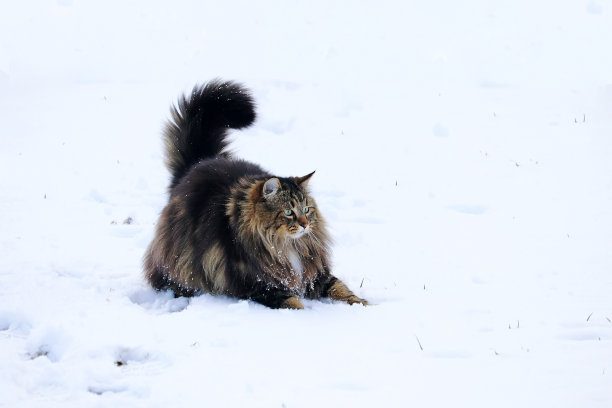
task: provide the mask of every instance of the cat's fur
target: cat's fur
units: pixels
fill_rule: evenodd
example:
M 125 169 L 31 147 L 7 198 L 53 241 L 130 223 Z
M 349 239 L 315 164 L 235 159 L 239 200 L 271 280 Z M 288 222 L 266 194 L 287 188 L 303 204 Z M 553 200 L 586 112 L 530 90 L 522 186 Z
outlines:
M 349 303 L 368 303 L 356 296 L 339 280 L 330 273 L 330 241 L 324 221 L 313 198 L 309 194 L 307 184 L 313 173 L 303 177 L 280 177 L 272 175 L 255 164 L 235 158 L 226 150 L 228 129 L 240 129 L 250 126 L 255 120 L 254 102 L 247 89 L 236 83 L 216 80 L 194 88 L 190 96 L 180 98 L 165 129 L 166 164 L 172 175 L 169 200 L 160 217 L 155 236 L 145 256 L 144 265 L 147 280 L 156 290 L 172 289 L 177 296 L 190 296 L 202 293 L 219 294 L 256 301 L 272 308 L 303 308 L 298 297 L 316 298 L 327 297 Z

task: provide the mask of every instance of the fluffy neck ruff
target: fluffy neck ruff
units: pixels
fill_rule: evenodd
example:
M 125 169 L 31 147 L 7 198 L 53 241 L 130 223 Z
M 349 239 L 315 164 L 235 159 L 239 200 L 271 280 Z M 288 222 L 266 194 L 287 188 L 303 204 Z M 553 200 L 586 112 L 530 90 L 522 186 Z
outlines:
M 231 226 L 234 232 L 237 244 L 241 245 L 243 250 L 252 261 L 258 263 L 260 269 L 287 288 L 300 292 L 310 285 L 319 273 L 329 267 L 329 252 L 330 242 L 323 218 L 318 214 L 316 221 L 311 224 L 307 232 L 298 238 L 293 238 L 280 228 L 275 228 L 261 192 L 265 181 L 257 181 L 241 180 L 232 190 L 226 213 L 229 217 Z

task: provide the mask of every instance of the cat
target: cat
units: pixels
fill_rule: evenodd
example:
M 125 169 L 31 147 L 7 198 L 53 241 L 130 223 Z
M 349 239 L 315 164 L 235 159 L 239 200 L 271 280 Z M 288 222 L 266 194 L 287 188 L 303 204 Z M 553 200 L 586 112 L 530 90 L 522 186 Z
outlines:
M 239 83 L 217 79 L 194 87 L 189 96 L 183 95 L 171 109 L 171 119 L 167 122 L 164 133 L 166 165 L 171 174 L 169 201 L 161 213 L 154 237 L 144 257 L 144 268 L 147 281 L 157 290 L 172 290 L 176 296 L 191 296 L 207 293 L 252 300 L 271 308 L 304 309 L 300 297 L 312 299 L 328 298 L 354 304 L 369 305 L 367 301 L 357 296 L 342 282 L 330 273 L 330 239 L 325 222 L 315 201 L 309 193 L 308 184 L 314 172 L 302 177 L 280 177 L 271 174 L 256 164 L 236 158 L 227 150 L 227 129 L 242 129 L 251 126 L 256 117 L 254 101 L 249 91 Z

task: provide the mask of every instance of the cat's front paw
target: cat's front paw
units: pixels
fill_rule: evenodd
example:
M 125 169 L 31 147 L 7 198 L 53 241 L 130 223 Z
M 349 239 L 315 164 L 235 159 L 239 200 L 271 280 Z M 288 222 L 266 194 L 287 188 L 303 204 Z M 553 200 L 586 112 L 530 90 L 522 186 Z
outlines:
M 364 306 L 368 306 L 371 305 L 367 300 L 360 298 L 354 295 L 353 295 L 346 299 L 346 302 L 350 305 L 356 304 L 360 304 Z
M 287 309 L 304 309 L 304 307 L 300 301 L 295 297 L 288 297 L 280 306 L 280 308 Z

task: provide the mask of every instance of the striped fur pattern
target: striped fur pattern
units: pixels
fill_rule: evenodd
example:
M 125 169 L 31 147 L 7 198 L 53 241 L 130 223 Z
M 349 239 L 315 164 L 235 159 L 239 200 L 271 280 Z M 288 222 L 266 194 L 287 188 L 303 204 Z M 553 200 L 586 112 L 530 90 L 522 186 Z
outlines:
M 330 240 L 324 220 L 307 186 L 314 173 L 301 177 L 278 177 L 249 162 L 234 158 L 226 150 L 227 129 L 240 129 L 251 125 L 255 119 L 254 104 L 248 90 L 236 83 L 216 80 L 202 86 L 196 86 L 189 97 L 182 97 L 172 111 L 172 117 L 165 129 L 166 164 L 172 175 L 169 200 L 160 217 L 154 238 L 145 255 L 144 266 L 147 280 L 157 290 L 173 290 L 176 296 L 191 296 L 203 293 L 217 294 L 256 301 L 272 308 L 303 308 L 299 297 L 315 298 L 326 297 L 350 303 L 368 304 L 356 296 L 330 272 Z

